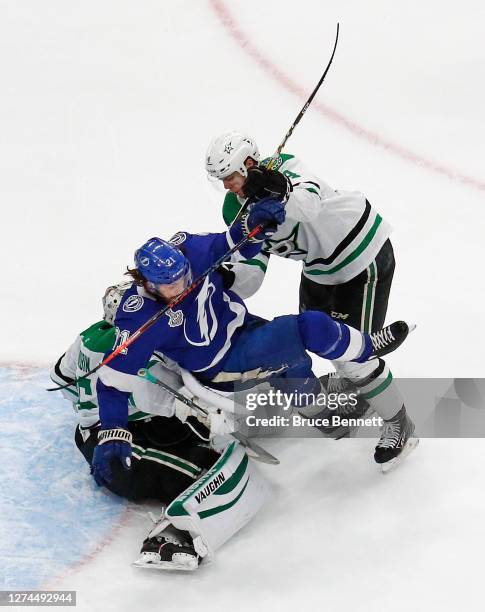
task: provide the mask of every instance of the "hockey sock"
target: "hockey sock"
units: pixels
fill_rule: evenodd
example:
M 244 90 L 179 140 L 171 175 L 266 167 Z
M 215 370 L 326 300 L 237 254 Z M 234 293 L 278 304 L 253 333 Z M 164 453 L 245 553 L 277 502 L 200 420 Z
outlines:
M 361 362 L 366 361 L 372 352 L 372 345 L 369 336 L 334 320 L 325 313 L 317 311 L 307 311 L 297 316 L 299 331 L 306 349 L 326 359 L 344 361 L 356 361 Z
M 388 366 L 382 359 L 376 359 L 363 364 L 334 362 L 334 364 L 340 376 L 349 380 L 359 388 L 360 397 L 368 402 L 372 409 L 381 417 L 385 420 L 391 420 L 401 409 L 404 402 L 403 398 L 396 384 L 394 383 L 392 375 Z

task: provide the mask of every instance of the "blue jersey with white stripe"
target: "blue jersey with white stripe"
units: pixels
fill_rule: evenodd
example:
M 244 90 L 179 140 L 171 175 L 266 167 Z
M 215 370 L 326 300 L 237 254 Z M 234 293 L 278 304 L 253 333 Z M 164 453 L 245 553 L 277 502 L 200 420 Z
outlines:
M 123 373 L 134 374 L 146 364 L 154 350 L 162 352 L 186 369 L 210 377 L 217 373 L 246 318 L 247 310 L 241 299 L 232 291 L 224 289 L 222 276 L 217 271 L 212 273 L 178 305 L 169 311 L 129 346 L 125 354 L 121 354 L 111 362 L 110 367 Z M 114 323 L 119 331 L 119 342 L 125 341 L 137 329 L 165 305 L 134 283 L 125 293 L 118 309 Z M 229 249 L 225 233 L 216 234 L 196 235 L 180 232 L 172 240 L 184 253 L 190 263 L 194 279 L 202 274 Z

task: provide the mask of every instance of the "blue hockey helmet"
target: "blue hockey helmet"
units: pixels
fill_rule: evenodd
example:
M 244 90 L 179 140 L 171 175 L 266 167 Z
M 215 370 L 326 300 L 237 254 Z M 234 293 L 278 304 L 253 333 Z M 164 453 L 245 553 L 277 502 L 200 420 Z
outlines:
M 165 284 L 169 285 L 179 280 L 184 277 L 190 278 L 190 265 L 184 254 L 176 247 L 170 243 L 157 237 L 154 237 L 150 239 L 135 252 L 135 261 L 136 267 L 143 278 L 154 285 Z

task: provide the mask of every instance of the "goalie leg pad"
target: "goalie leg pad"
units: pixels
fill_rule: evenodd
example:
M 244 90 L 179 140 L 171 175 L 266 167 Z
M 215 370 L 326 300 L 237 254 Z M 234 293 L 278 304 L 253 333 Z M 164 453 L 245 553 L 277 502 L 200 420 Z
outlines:
M 261 507 L 269 495 L 269 485 L 248 457 L 237 441 L 232 441 L 210 470 L 169 505 L 164 515 L 176 529 L 189 532 L 194 542 L 194 547 L 201 557 L 213 558 L 214 552 L 250 521 Z

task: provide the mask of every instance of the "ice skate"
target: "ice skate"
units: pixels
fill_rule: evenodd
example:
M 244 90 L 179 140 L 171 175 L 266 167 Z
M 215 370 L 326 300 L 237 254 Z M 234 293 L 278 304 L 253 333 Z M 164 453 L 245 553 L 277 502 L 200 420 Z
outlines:
M 381 436 L 375 450 L 374 459 L 380 465 L 383 472 L 388 472 L 398 466 L 402 461 L 419 443 L 419 439 L 414 436 L 415 425 L 407 414 L 404 406 L 393 419 L 384 422 Z
M 373 333 L 369 334 L 373 348 L 373 353 L 369 359 L 380 358 L 397 349 L 404 341 L 410 332 L 414 330 L 415 326 L 414 325 L 410 326 L 404 321 L 397 321 Z
M 134 566 L 144 568 L 162 570 L 173 570 L 192 571 L 198 568 L 200 559 L 192 544 L 188 542 L 181 532 L 174 529 L 168 530 L 167 529 L 158 535 L 151 537 L 145 539 L 142 546 L 138 560 L 133 563 Z
M 348 437 L 358 428 L 339 424 L 340 419 L 348 419 L 365 418 L 370 415 L 373 411 L 367 401 L 359 397 L 357 387 L 349 380 L 341 376 L 336 372 L 332 372 L 319 378 L 322 385 L 322 392 L 326 394 L 338 394 L 343 393 L 356 395 L 357 403 L 355 404 L 348 402 L 333 409 L 326 406 L 311 405 L 306 407 L 299 412 L 303 417 L 321 419 L 329 424 L 316 426 L 317 429 L 327 436 L 336 439 L 340 439 L 344 437 Z M 340 417 L 335 420 L 334 417 Z

